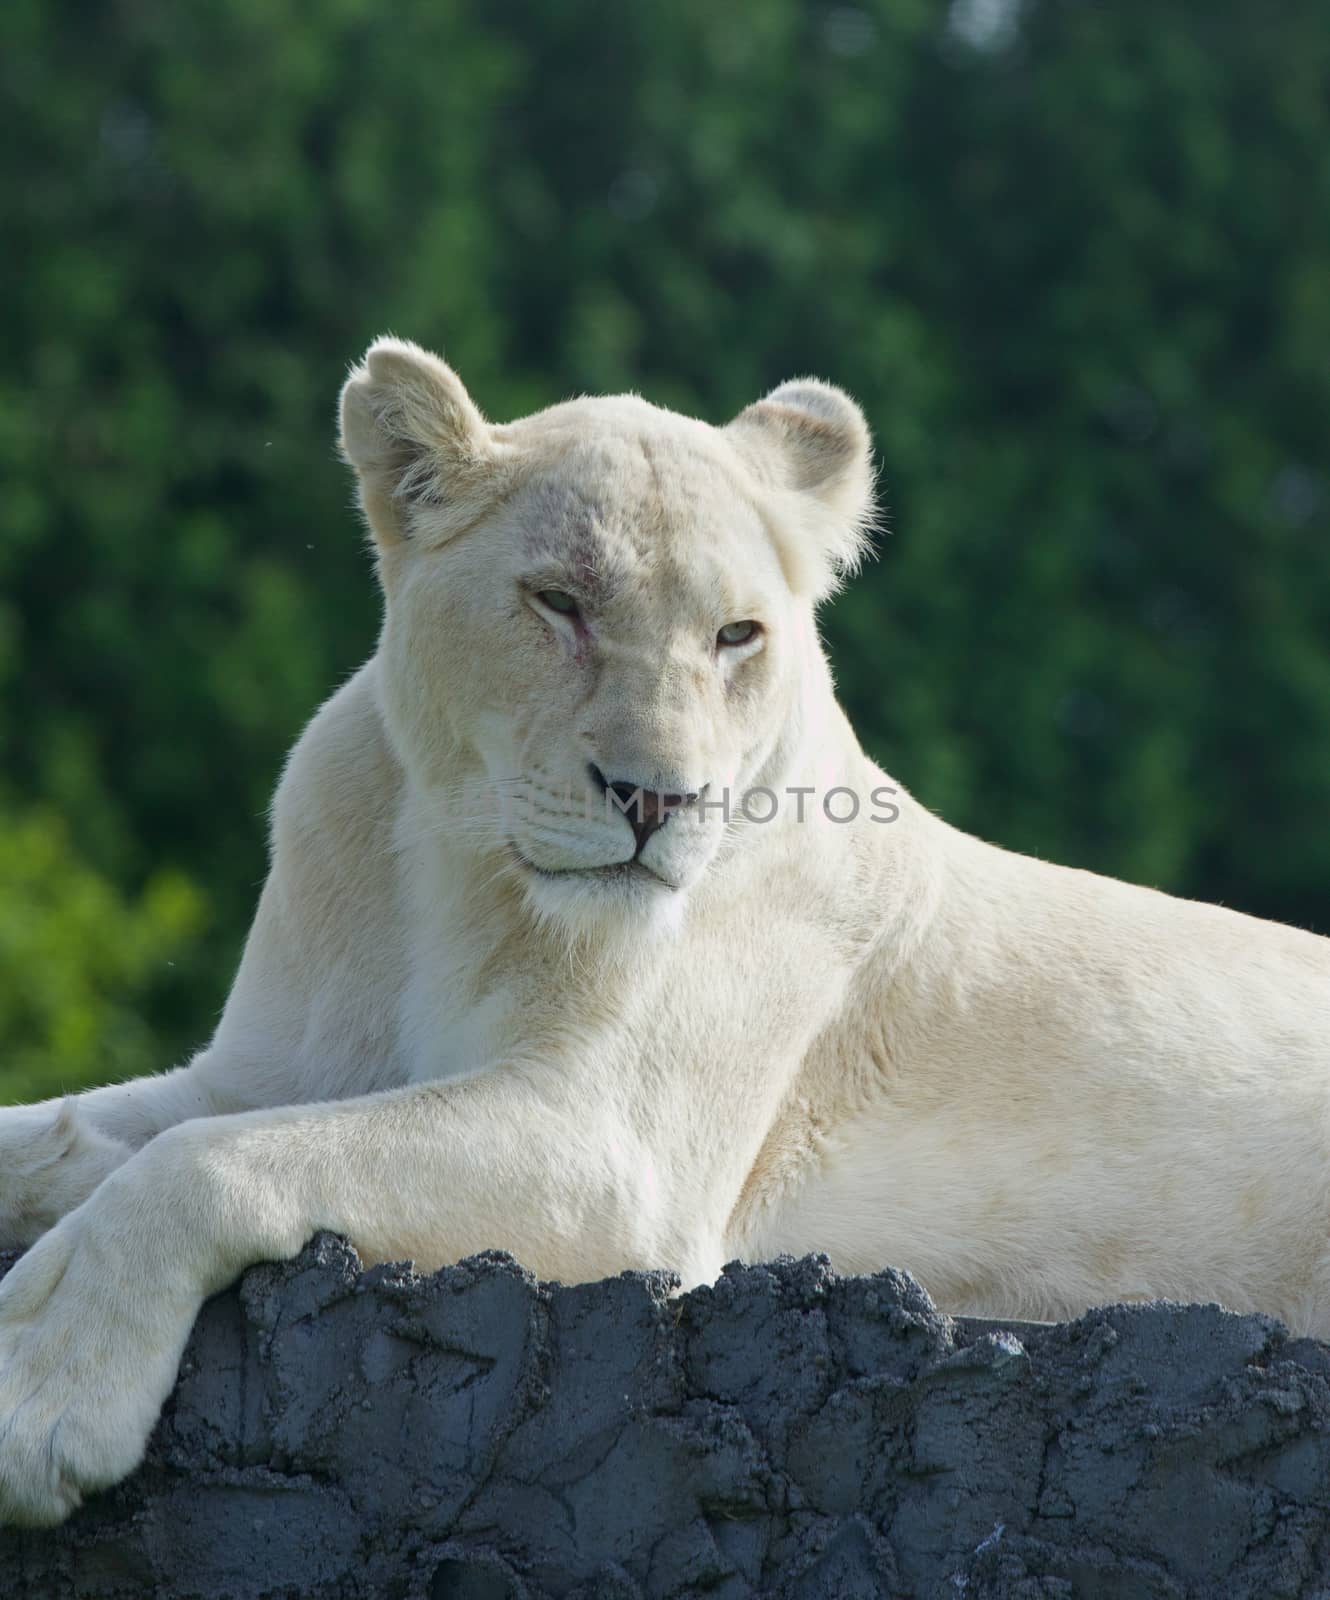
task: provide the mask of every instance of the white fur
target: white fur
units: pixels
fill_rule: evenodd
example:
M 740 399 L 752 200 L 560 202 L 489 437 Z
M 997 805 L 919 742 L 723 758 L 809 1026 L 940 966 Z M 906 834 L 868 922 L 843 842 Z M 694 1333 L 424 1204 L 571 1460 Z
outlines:
M 963 836 L 898 792 L 896 821 L 867 798 L 890 782 L 863 754 L 834 700 L 812 608 L 855 557 L 870 508 L 868 435 L 851 400 L 809 380 L 786 386 L 720 431 L 628 398 L 578 400 L 505 427 L 486 424 L 449 368 L 409 344 L 380 340 L 343 394 L 343 447 L 358 475 L 387 602 L 380 651 L 316 716 L 294 750 L 274 805 L 272 869 L 218 1034 L 187 1069 L 0 1116 L 0 1235 L 34 1245 L 0 1288 L 0 1513 L 9 1521 L 50 1522 L 136 1465 L 201 1300 L 257 1259 L 290 1257 L 320 1227 L 349 1234 L 367 1260 L 412 1257 L 425 1268 L 495 1245 L 565 1282 L 653 1266 L 705 1283 L 729 1257 L 823 1249 L 844 1269 L 911 1268 L 946 1310 L 1058 1317 L 1100 1300 L 1163 1295 L 1276 1311 L 1299 1329 L 1329 1334 L 1330 941 L 1013 855 Z M 765 824 L 686 804 L 641 851 L 625 818 L 599 809 L 593 762 L 608 779 L 686 795 L 812 787 Z M 820 798 L 839 785 L 865 801 L 854 823 L 829 822 Z M 716 645 L 720 627 L 753 617 L 765 631 L 734 649 Z M 582 596 L 581 622 L 539 599 L 552 588 Z

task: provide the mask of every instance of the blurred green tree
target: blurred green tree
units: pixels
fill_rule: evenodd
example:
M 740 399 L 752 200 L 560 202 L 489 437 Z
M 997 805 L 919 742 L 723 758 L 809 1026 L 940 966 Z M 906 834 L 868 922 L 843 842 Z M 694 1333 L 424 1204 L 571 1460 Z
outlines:
M 167 1065 L 206 1034 L 229 978 L 263 869 L 263 813 L 285 749 L 317 702 L 372 649 L 377 605 L 332 435 L 332 402 L 346 362 L 384 328 L 445 349 L 492 416 L 515 416 L 571 391 L 628 388 L 719 421 L 783 377 L 813 370 L 855 391 L 878 432 L 891 534 L 825 623 L 844 697 L 866 741 L 891 772 L 955 822 L 1012 846 L 1330 931 L 1330 491 L 1330 35 L 1320 0 L 1280 0 L 1259 15 L 1168 0 L 768 1 L 756 7 L 454 0 L 404 4 L 130 0 L 12 0 L 3 18 L 0 299 L 0 813 L 11 823 L 0 879 L 9 999 L 0 996 L 0 1095 Z
M 158 1045 L 151 1022 L 154 996 L 171 970 L 170 952 L 199 933 L 202 914 L 201 898 L 185 877 L 169 870 L 154 874 L 132 901 L 75 855 L 64 823 L 47 812 L 5 817 L 0 833 L 0 963 L 7 980 L 0 992 L 0 1035 L 5 1051 L 3 1086 L 7 1098 L 30 1099 L 141 1071 Z

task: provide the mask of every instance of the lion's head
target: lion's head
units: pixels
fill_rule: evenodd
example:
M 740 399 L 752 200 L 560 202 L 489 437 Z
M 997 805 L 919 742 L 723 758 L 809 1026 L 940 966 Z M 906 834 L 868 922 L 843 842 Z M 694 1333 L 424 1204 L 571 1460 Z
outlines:
M 744 792 L 784 776 L 810 703 L 809 683 L 826 684 L 812 610 L 860 554 L 871 506 L 871 445 L 862 413 L 842 391 L 810 379 L 786 383 L 720 430 L 629 396 L 576 399 L 507 425 L 489 425 L 447 364 L 410 343 L 379 339 L 341 393 L 341 447 L 357 474 L 387 602 L 380 656 L 383 711 L 398 755 L 426 804 L 455 812 L 456 836 L 507 858 L 538 911 L 574 923 L 603 906 L 662 906 L 698 879 L 720 848 Z

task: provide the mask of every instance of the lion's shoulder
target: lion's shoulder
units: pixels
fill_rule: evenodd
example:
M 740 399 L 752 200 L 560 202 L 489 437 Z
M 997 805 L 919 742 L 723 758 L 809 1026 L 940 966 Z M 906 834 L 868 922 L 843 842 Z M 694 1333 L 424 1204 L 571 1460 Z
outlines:
M 379 706 L 375 683 L 376 663 L 373 658 L 327 700 L 304 729 L 288 757 L 272 806 L 272 839 L 275 862 L 311 852 L 324 861 L 340 856 L 363 859 L 367 845 L 391 829 L 403 786 L 403 774 L 391 748 Z

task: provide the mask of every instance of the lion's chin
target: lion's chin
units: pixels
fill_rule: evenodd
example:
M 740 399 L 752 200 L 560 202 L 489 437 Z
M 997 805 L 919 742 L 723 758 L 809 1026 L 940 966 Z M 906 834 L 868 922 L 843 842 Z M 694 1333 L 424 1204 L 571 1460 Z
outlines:
M 665 880 L 638 860 L 595 867 L 553 870 L 537 866 L 514 850 L 527 904 L 541 921 L 554 924 L 572 936 L 628 934 L 637 942 L 648 925 L 652 934 L 668 933 L 683 925 L 686 897 L 683 889 Z

